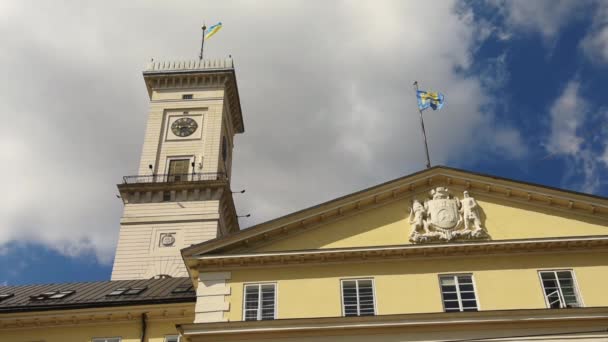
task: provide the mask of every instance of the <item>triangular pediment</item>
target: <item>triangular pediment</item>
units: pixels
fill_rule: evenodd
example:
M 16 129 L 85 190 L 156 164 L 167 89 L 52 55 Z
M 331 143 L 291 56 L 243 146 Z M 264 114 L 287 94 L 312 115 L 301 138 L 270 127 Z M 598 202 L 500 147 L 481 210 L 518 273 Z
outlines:
M 186 258 L 206 254 L 231 254 L 247 252 L 265 252 L 351 248 L 437 243 L 541 239 L 561 237 L 598 236 L 608 235 L 608 199 L 600 197 L 474 173 L 446 167 L 435 167 L 370 188 L 248 228 L 238 233 L 190 247 L 181 251 Z

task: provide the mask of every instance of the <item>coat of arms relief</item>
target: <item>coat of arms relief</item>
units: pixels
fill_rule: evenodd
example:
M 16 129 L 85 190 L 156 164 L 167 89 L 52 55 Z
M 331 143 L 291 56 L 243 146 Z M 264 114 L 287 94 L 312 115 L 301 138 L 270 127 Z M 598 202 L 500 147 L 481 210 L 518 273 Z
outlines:
M 412 231 L 411 230 L 410 241 L 414 243 L 435 242 L 445 242 L 460 239 L 487 239 L 489 236 L 482 224 L 480 217 L 479 207 L 475 199 L 469 196 L 468 191 L 464 191 L 462 201 L 450 194 L 447 188 L 443 187 L 438 187 L 430 191 L 430 199 L 423 202 L 414 199 L 409 218 Z

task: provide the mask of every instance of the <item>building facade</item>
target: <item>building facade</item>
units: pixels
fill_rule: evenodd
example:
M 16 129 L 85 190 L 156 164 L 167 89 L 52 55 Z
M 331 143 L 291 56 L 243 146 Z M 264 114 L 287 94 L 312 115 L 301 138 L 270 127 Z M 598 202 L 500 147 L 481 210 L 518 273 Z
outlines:
M 235 135 L 244 131 L 236 76 L 232 59 L 218 61 L 151 63 L 143 74 L 150 98 L 148 121 L 138 175 L 126 176 L 118 187 L 125 206 L 111 281 L 101 282 L 0 287 L 0 341 L 87 341 L 94 342 L 151 341 L 290 341 L 608 341 L 608 298 L 605 285 L 608 281 L 608 199 L 445 167 L 435 167 L 338 198 L 243 230 L 239 227 L 230 187 L 232 153 Z
M 180 326 L 180 332 L 191 341 L 458 341 L 481 340 L 608 341 L 608 297 L 602 284 L 608 281 L 607 199 L 443 167 L 435 167 L 267 222 L 232 235 L 187 248 L 182 251 L 193 280 L 197 282 L 197 304 L 207 308 L 204 312 L 197 310 L 194 323 Z

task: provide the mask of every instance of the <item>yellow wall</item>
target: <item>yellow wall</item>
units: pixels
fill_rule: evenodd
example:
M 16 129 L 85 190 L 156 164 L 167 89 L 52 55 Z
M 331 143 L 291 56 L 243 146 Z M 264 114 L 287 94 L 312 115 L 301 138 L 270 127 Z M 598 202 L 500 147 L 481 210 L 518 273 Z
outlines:
M 579 291 L 586 307 L 597 306 L 608 306 L 608 301 L 603 284 L 608 283 L 608 253 L 565 254 L 475 257 L 464 258 L 452 257 L 442 259 L 389 261 L 382 263 L 370 263 L 289 267 L 283 268 L 245 269 L 232 271 L 230 303 L 230 311 L 226 314 L 230 321 L 242 320 L 243 285 L 249 282 L 277 282 L 277 318 L 332 317 L 341 316 L 341 302 L 340 279 L 351 277 L 374 277 L 375 283 L 377 314 L 383 315 L 409 313 L 443 312 L 437 274 L 456 273 L 473 273 L 480 310 L 524 309 L 546 308 L 538 273 L 538 269 L 573 269 L 579 286 Z
M 407 198 L 338 221 L 323 225 L 300 234 L 257 248 L 256 251 L 300 250 L 307 249 L 375 246 L 409 244 L 410 225 L 408 216 L 411 199 Z M 493 240 L 540 238 L 595 235 L 608 235 L 608 226 L 607 222 L 549 208 L 536 208 L 524 203 L 520 203 L 492 198 L 479 193 L 471 193 L 481 208 L 482 221 L 487 229 Z M 459 191 L 452 191 L 455 196 L 462 197 Z
M 69 325 L 61 325 L 53 327 L 46 326 L 42 327 L 32 327 L 17 329 L 0 329 L 0 341 L 23 342 L 43 341 L 46 342 L 87 342 L 98 337 L 122 337 L 122 342 L 140 342 L 141 334 L 141 322 L 138 317 L 134 317 L 133 321 L 125 322 L 101 323 Z M 168 320 L 164 321 L 149 321 L 147 329 L 147 342 L 164 342 L 165 335 L 178 335 L 175 325 L 180 324 L 192 323 L 193 317 L 189 316 L 175 321 Z

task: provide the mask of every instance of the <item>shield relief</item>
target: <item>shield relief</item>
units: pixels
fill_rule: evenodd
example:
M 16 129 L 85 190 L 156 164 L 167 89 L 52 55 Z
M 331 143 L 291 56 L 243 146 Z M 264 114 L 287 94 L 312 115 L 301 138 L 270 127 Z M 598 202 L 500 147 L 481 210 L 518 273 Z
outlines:
M 437 228 L 442 229 L 453 229 L 457 227 L 461 221 L 456 200 L 452 199 L 435 199 L 427 202 L 429 216 L 431 225 Z

